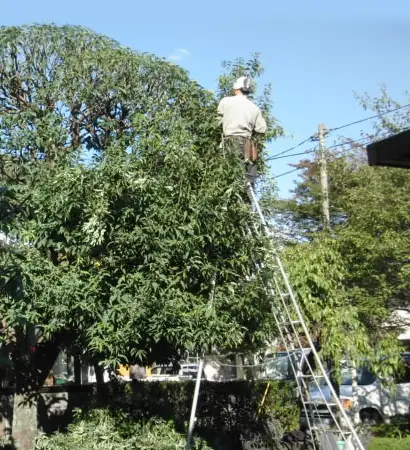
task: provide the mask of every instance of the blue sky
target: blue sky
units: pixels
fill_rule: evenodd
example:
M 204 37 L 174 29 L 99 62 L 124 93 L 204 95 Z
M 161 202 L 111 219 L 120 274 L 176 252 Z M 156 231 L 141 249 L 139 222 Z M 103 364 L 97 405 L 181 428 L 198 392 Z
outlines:
M 386 84 L 391 95 L 399 101 L 405 101 L 404 91 L 409 88 L 410 60 L 408 53 L 410 41 L 410 1 L 346 0 L 339 2 L 316 0 L 290 0 L 284 1 L 264 0 L 257 2 L 230 0 L 199 2 L 180 0 L 158 0 L 143 3 L 137 0 L 124 0 L 115 2 L 104 0 L 71 0 L 67 2 L 52 0 L 20 0 L 20 2 L 2 2 L 1 23 L 7 25 L 53 22 L 59 24 L 83 25 L 113 38 L 137 50 L 151 52 L 164 57 L 169 57 L 190 71 L 192 77 L 209 89 L 215 89 L 221 61 L 241 56 L 247 57 L 253 52 L 261 52 L 265 70 L 264 81 L 273 83 L 274 113 L 293 138 L 281 139 L 270 146 L 271 154 L 277 153 L 301 141 L 315 132 L 320 121 L 330 128 L 369 116 L 354 100 L 353 91 L 377 95 L 382 83 Z M 280 174 L 290 169 L 287 164 L 298 161 L 298 157 L 280 159 L 272 165 L 272 174 Z M 286 196 L 297 174 L 277 178 L 281 195 Z M 359 138 L 361 130 L 369 123 L 343 130 L 348 137 Z M 331 135 L 329 145 L 338 136 Z M 299 150 L 310 149 L 310 143 Z

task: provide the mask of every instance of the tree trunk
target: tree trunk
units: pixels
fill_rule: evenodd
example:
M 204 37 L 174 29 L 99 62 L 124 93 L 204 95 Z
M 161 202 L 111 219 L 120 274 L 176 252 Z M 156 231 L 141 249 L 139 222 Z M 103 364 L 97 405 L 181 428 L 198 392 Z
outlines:
M 97 402 L 102 405 L 106 404 L 107 397 L 108 393 L 108 389 L 106 384 L 104 382 L 104 368 L 100 365 L 98 363 L 94 363 L 94 369 L 96 377 L 97 389 Z
M 94 364 L 94 369 L 96 376 L 96 381 L 98 386 L 104 384 L 104 369 L 97 363 Z
M 236 367 L 237 375 L 237 379 L 241 380 L 245 379 L 245 375 L 243 365 L 242 355 L 237 355 L 235 356 L 236 362 Z
M 333 360 L 328 358 L 327 363 L 327 367 L 329 371 L 329 378 L 332 385 L 338 397 L 340 398 L 340 386 L 338 381 L 335 375 L 336 368 Z
M 255 366 L 255 357 L 253 353 L 249 353 L 247 358 L 248 364 L 249 366 L 244 370 L 246 374 L 246 379 L 250 380 L 254 380 L 256 376 L 257 370 Z
M 14 397 L 13 414 L 12 437 L 18 450 L 34 450 L 37 433 L 38 424 L 37 419 L 37 398 L 27 399 L 27 394 L 15 393 Z
M 82 368 L 80 356 L 76 355 L 74 357 L 74 380 L 75 384 L 81 385 L 82 383 L 82 371 L 81 366 Z
M 14 396 L 12 430 L 12 438 L 18 450 L 33 450 L 38 428 L 38 400 L 39 390 L 43 385 L 53 366 L 60 351 L 60 346 L 61 338 L 56 338 L 55 340 L 35 345 L 24 330 L 16 330 L 17 343 L 14 358 L 15 393 Z

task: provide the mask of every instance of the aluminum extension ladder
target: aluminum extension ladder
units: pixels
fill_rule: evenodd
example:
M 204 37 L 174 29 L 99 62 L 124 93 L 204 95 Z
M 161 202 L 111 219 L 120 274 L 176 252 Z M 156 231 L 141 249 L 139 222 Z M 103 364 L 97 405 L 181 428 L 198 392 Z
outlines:
M 268 268 L 272 270 L 272 281 L 268 286 L 269 292 L 272 296 L 272 311 L 280 337 L 288 355 L 294 377 L 297 383 L 298 394 L 300 399 L 312 440 L 313 450 L 336 450 L 340 448 L 336 441 L 343 442 L 343 450 L 365 450 L 350 419 L 347 415 L 333 386 L 313 342 L 297 300 L 292 289 L 280 258 L 274 247 L 273 239 L 268 261 Z M 273 235 L 266 222 L 251 184 L 248 181 L 246 191 L 258 215 L 264 233 L 272 240 Z M 319 403 L 321 407 L 321 412 L 325 411 L 327 416 L 331 417 L 333 424 L 331 428 L 324 424 L 318 409 Z M 318 402 L 309 397 L 309 386 L 313 386 L 321 395 L 322 399 Z M 310 350 L 316 364 L 316 371 L 305 355 L 305 349 Z M 327 385 L 331 394 L 331 400 L 327 399 L 322 390 L 323 383 Z M 302 362 L 306 364 L 305 374 L 301 369 Z M 317 417 L 319 423 L 313 423 L 312 418 Z M 302 355 L 298 360 L 294 358 L 295 354 Z M 308 347 L 302 342 L 307 341 Z

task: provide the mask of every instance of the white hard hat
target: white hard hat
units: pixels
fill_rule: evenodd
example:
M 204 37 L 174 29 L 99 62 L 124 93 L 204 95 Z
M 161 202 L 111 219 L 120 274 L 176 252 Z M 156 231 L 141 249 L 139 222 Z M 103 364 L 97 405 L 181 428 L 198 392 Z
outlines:
M 240 77 L 239 77 L 234 84 L 233 87 L 234 90 L 241 90 L 249 92 L 251 89 L 251 81 L 248 77 L 244 76 Z

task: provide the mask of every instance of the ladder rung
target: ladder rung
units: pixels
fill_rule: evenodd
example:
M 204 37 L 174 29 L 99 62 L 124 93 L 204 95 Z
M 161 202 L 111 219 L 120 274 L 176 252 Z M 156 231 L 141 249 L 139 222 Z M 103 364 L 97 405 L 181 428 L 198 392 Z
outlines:
M 304 378 L 324 378 L 324 375 L 320 375 L 306 374 L 302 374 L 297 377 Z
M 292 321 L 287 321 L 279 322 L 279 325 L 283 326 L 290 325 L 299 325 L 301 324 L 300 320 L 294 320 Z
M 350 431 L 344 431 L 343 429 L 342 433 L 339 429 L 329 428 L 311 427 L 310 429 L 313 431 L 327 432 L 331 432 L 339 434 L 348 435 L 354 434 Z
M 338 404 L 336 403 L 332 403 L 326 402 L 322 403 L 318 403 L 314 401 L 302 401 L 306 404 L 316 404 L 318 406 L 338 406 Z

